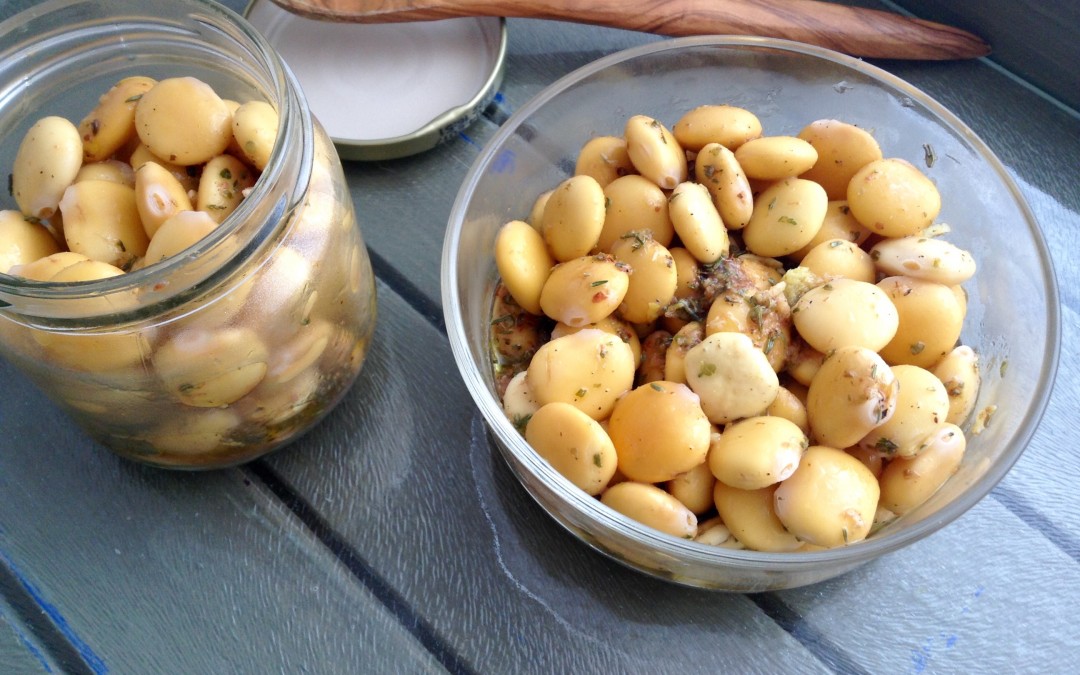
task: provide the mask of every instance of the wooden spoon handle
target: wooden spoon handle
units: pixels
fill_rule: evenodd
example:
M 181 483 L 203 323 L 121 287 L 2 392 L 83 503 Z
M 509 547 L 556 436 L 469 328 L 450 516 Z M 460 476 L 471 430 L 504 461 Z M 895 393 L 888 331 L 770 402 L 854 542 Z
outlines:
M 955 27 L 881 11 L 810 0 L 596 0 L 586 3 L 570 0 L 272 0 L 291 12 L 307 17 L 346 22 L 381 23 L 432 20 L 471 16 L 492 16 L 562 20 L 675 36 L 715 34 L 740 34 L 789 39 L 824 47 L 859 57 L 942 60 L 984 57 L 991 49 L 981 38 Z

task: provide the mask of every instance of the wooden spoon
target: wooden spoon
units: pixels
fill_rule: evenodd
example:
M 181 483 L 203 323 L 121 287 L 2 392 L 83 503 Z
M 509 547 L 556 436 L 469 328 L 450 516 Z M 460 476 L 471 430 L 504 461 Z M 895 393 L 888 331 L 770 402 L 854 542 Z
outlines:
M 491 16 L 563 20 L 675 36 L 714 34 L 741 34 L 789 39 L 824 47 L 859 57 L 940 60 L 973 58 L 988 55 L 991 47 L 979 37 L 958 28 L 882 11 L 848 6 L 817 0 L 636 0 L 594 0 L 588 3 L 574 0 L 272 0 L 286 10 L 310 18 L 345 22 L 380 23 L 435 20 L 471 16 Z

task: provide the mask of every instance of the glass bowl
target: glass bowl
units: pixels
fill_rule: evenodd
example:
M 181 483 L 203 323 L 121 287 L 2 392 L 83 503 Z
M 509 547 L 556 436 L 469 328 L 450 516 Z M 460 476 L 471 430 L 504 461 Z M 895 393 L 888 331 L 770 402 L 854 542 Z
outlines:
M 448 334 L 459 370 L 503 457 L 529 494 L 561 525 L 595 549 L 632 568 L 685 585 L 732 591 L 752 592 L 790 588 L 822 581 L 916 542 L 963 515 L 1000 481 L 1029 443 L 1047 402 L 1057 363 L 1059 337 L 1057 289 L 1050 258 L 1035 219 L 1013 180 L 993 153 L 962 121 L 917 88 L 871 65 L 824 49 L 779 40 L 755 38 L 699 37 L 662 41 L 610 55 L 561 78 L 517 111 L 487 144 L 465 178 L 451 213 L 442 258 L 442 297 Z M 507 220 L 527 218 L 536 197 L 572 174 L 578 150 L 593 136 L 620 135 L 628 116 L 646 114 L 670 127 L 686 111 L 709 102 L 745 107 L 760 116 L 766 135 L 793 135 L 816 119 L 839 119 L 871 131 L 887 157 L 900 157 L 923 169 L 939 188 L 944 206 L 937 221 L 953 227 L 949 240 L 972 252 L 980 267 L 965 285 L 970 302 L 961 341 L 977 350 L 983 381 L 975 412 L 993 413 L 982 432 L 970 435 L 966 453 L 958 472 L 926 503 L 879 529 L 866 540 L 839 548 L 809 552 L 770 553 L 712 547 L 663 534 L 615 512 L 567 481 L 532 449 L 502 411 L 493 376 L 489 328 L 497 272 L 493 254 L 495 233 Z

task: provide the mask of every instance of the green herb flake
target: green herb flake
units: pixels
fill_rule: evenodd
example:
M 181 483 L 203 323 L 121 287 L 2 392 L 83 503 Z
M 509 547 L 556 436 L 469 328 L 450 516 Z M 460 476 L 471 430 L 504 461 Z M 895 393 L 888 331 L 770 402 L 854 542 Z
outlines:
M 593 464 L 599 468 L 603 465 L 601 453 L 593 453 Z
M 654 382 L 655 383 L 650 383 L 651 388 L 659 392 L 663 392 L 664 390 L 662 386 Z
M 930 168 L 933 166 L 936 161 L 936 155 L 933 148 L 930 144 L 923 144 L 924 154 L 924 159 L 927 167 Z
M 698 377 L 707 377 L 711 376 L 715 374 L 717 369 L 715 364 L 710 362 L 706 362 L 701 364 L 698 373 Z
M 575 393 L 575 397 L 578 398 L 582 398 L 586 396 L 587 394 L 587 389 L 583 388 L 579 388 Z
M 1005 375 L 1008 368 L 1008 360 L 1003 360 L 999 368 L 999 374 L 1003 379 Z
M 797 226 L 798 222 L 794 219 L 789 216 L 782 216 L 778 218 L 778 222 Z
M 594 288 L 608 283 L 608 280 L 599 280 L 591 283 L 590 286 Z
M 526 415 L 515 415 L 512 421 L 513 426 L 520 432 L 523 433 L 532 417 L 531 413 Z
M 921 341 L 917 341 L 910 346 L 910 351 L 912 355 L 917 355 L 921 353 L 925 348 L 925 344 Z
M 892 454 L 898 449 L 898 445 L 886 437 L 880 437 L 874 446 L 876 450 L 885 454 Z
M 131 96 L 125 99 L 125 103 L 131 103 L 139 101 L 143 96 L 142 92 Z

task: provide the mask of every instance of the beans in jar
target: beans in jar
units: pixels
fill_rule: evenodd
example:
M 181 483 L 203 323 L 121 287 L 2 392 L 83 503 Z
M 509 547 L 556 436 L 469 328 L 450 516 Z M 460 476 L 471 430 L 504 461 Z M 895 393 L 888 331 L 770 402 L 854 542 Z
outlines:
M 763 135 L 763 124 L 749 109 L 717 104 L 695 108 L 669 127 L 642 114 L 629 117 L 622 136 L 599 136 L 583 146 L 572 177 L 540 195 L 530 214 L 506 224 L 498 236 L 494 259 L 501 278 L 491 326 L 496 386 L 507 415 L 536 449 L 579 487 L 628 517 L 675 536 L 713 545 L 771 551 L 815 550 L 853 544 L 930 498 L 959 467 L 966 443 L 962 426 L 974 408 L 979 385 L 977 354 L 958 342 L 967 304 L 962 286 L 976 272 L 972 255 L 947 241 L 948 227 L 935 223 L 942 200 L 931 178 L 905 160 L 887 157 L 869 132 L 839 120 L 816 120 L 794 135 Z M 582 336 L 567 342 L 570 326 Z M 631 374 L 626 358 L 638 352 Z
M 242 223 L 230 218 L 245 203 L 269 164 L 279 130 L 279 111 L 266 100 L 231 101 L 196 77 L 153 78 L 134 76 L 121 79 L 76 123 L 55 115 L 41 118 L 26 134 L 13 161 L 10 184 L 15 207 L 0 211 L 0 272 L 25 282 L 76 290 L 81 283 L 131 280 L 129 286 L 68 301 L 65 321 L 54 325 L 15 313 L 0 313 L 0 348 L 88 431 L 120 454 L 162 467 L 207 468 L 239 463 L 288 442 L 329 411 L 356 377 L 366 353 L 375 315 L 373 278 L 334 147 L 316 122 L 311 136 L 310 171 L 300 173 L 304 182 L 281 188 L 300 199 L 285 210 L 274 206 L 276 186 L 268 188 L 268 203 L 254 208 Z

